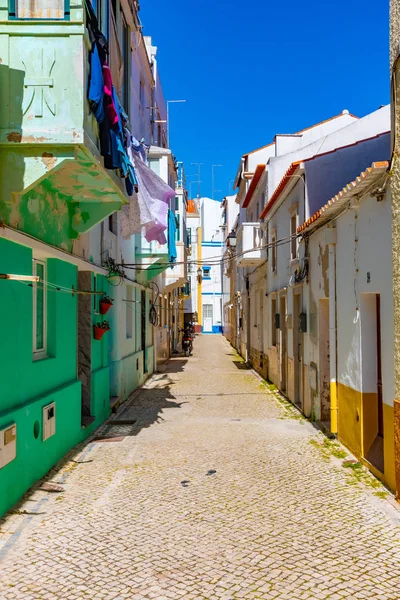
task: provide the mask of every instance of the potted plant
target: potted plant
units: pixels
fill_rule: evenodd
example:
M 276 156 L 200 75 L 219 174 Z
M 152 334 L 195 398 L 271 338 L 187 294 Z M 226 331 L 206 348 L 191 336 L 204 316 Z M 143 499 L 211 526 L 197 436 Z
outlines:
M 97 323 L 93 326 L 94 334 L 94 339 L 97 340 L 101 340 L 103 336 L 110 328 L 109 322 L 107 320 Z
M 99 306 L 100 304 L 99 310 L 100 314 L 105 315 L 111 307 L 113 304 L 113 298 L 112 298 L 108 296 L 103 296 L 100 300 Z
M 112 285 L 119 285 L 124 278 L 125 274 L 124 270 L 123 270 L 122 266 L 118 265 L 112 258 L 109 258 L 106 264 L 108 271 L 107 278 L 108 282 Z

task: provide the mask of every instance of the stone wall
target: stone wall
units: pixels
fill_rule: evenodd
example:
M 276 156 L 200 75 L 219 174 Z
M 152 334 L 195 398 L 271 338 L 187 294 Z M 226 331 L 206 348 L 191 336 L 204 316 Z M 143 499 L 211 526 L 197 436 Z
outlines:
M 268 359 L 267 355 L 260 351 L 252 347 L 251 346 L 250 353 L 250 360 L 253 367 L 264 379 L 268 379 Z

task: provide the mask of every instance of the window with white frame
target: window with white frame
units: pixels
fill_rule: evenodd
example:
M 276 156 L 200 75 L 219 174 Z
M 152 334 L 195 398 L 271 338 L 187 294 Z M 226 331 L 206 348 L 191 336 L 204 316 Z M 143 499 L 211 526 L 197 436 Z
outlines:
M 39 277 L 39 281 L 33 283 L 33 350 L 34 358 L 38 358 L 46 356 L 47 350 L 47 307 L 46 278 L 46 264 L 44 261 L 33 259 L 33 275 Z
M 271 246 L 272 266 L 272 272 L 276 273 L 277 271 L 277 235 L 276 230 L 275 230 L 271 232 Z
M 298 217 L 297 216 L 297 212 L 296 212 L 291 215 L 290 222 L 291 247 L 291 258 L 292 260 L 297 258 L 298 251 L 297 228 Z
M 203 279 L 210 279 L 211 277 L 211 267 L 207 266 L 204 266 L 203 269 Z
M 10 0 L 9 7 L 10 19 L 45 20 L 69 19 L 70 9 L 70 4 L 68 0 Z

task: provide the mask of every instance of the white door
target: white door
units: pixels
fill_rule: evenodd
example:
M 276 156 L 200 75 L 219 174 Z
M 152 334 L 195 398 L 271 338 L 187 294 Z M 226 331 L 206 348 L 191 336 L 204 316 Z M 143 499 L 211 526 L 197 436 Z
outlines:
M 203 305 L 203 331 L 206 333 L 212 333 L 213 329 L 212 327 L 213 325 L 213 305 L 209 304 L 205 304 L 207 305 Z

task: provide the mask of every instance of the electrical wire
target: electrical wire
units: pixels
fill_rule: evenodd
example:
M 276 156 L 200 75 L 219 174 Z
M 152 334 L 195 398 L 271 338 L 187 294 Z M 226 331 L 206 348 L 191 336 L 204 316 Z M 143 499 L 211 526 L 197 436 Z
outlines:
M 175 262 L 162 263 L 162 266 L 171 267 L 182 265 L 207 266 L 218 266 L 222 264 L 233 262 L 239 258 L 244 256 L 249 253 L 254 252 L 254 249 L 249 249 L 226 257 L 222 256 L 209 257 L 209 258 L 202 260 L 181 261 Z M 261 246 L 259 248 L 260 250 L 274 247 L 278 247 L 284 244 L 291 242 L 293 238 L 301 238 L 304 234 L 296 234 L 298 233 L 289 236 Z M 161 264 L 144 266 L 142 263 L 124 263 L 122 266 L 127 269 L 134 269 L 147 271 L 153 269 L 159 269 Z
M 60 285 L 54 284 L 50 282 L 44 280 L 35 283 L 22 281 L 18 283 L 22 283 L 28 287 L 35 287 L 43 290 L 47 288 L 47 291 L 53 292 L 57 292 L 61 293 L 70 294 L 98 296 L 104 296 L 106 292 L 102 291 L 78 290 L 79 289 L 70 288 Z

